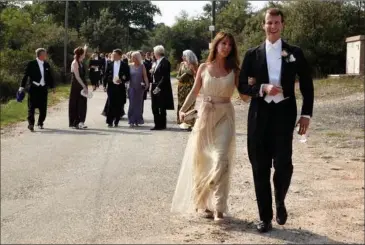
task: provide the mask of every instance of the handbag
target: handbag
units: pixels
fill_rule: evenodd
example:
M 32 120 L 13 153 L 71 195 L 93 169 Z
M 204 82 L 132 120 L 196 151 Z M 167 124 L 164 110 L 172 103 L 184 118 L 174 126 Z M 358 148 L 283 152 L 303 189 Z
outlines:
M 186 112 L 185 114 L 184 121 L 189 121 L 194 119 L 198 117 L 198 111 L 196 109 L 192 109 L 192 110 Z
M 16 96 L 17 103 L 18 102 L 22 102 L 25 96 L 25 92 L 23 90 L 21 91 L 17 91 Z
M 88 91 L 87 95 L 84 90 L 83 88 L 80 92 L 80 93 L 82 96 L 87 98 L 90 99 L 93 97 L 93 93 L 90 91 Z

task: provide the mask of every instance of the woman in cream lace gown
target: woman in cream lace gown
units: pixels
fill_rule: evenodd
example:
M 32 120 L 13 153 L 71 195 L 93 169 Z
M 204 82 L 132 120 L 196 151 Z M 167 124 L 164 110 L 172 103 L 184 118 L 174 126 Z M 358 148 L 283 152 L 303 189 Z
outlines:
M 223 214 L 227 212 L 227 200 L 229 192 L 229 182 L 235 150 L 235 113 L 234 108 L 231 102 L 231 97 L 238 83 L 239 65 L 235 41 L 232 35 L 224 32 L 218 33 L 213 41 L 209 56 L 206 63 L 201 64 L 197 72 L 196 79 L 193 87 L 180 111 L 180 119 L 183 121 L 188 108 L 194 103 L 199 92 L 202 94 L 203 100 L 199 110 L 199 115 L 190 136 L 183 159 L 177 184 L 172 203 L 172 212 L 188 212 L 202 210 L 206 212 L 208 217 L 212 218 L 216 221 L 223 221 Z

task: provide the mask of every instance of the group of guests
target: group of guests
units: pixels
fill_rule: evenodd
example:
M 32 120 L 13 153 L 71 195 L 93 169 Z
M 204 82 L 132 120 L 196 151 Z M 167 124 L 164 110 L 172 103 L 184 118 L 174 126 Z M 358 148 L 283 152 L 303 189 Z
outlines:
M 87 102 L 93 93 L 89 90 L 86 75 L 88 69 L 89 77 L 94 92 L 101 83 L 108 95 L 102 115 L 106 116 L 106 123 L 108 127 L 118 127 L 119 122 L 122 117 L 127 114 L 130 127 L 141 126 L 144 122 L 143 114 L 144 108 L 144 100 L 146 100 L 148 92 L 151 92 L 152 110 L 154 117 L 154 127 L 150 130 L 161 130 L 166 129 L 167 120 L 166 110 L 174 110 L 174 105 L 170 75 L 171 69 L 170 63 L 165 57 L 165 52 L 164 47 L 160 45 L 155 47 L 153 53 L 147 52 L 144 56 L 141 51 L 128 52 L 124 55 L 120 49 L 116 49 L 110 54 L 99 54 L 93 53 L 89 62 L 85 62 L 88 46 L 78 47 L 74 50 L 74 58 L 71 64 L 71 85 L 69 101 L 69 128 L 82 129 L 88 128 L 85 124 L 87 109 Z M 54 88 L 54 83 L 49 63 L 46 61 L 47 57 L 47 51 L 42 48 L 36 50 L 36 60 L 32 61 L 27 64 L 26 70 L 18 92 L 23 94 L 29 77 L 30 81 L 28 104 L 28 128 L 33 132 L 35 123 L 34 115 L 35 109 L 39 108 L 40 114 L 37 125 L 42 130 L 46 116 L 48 88 Z M 128 97 L 130 105 L 126 114 L 124 108 Z M 184 74 L 182 79 L 186 79 Z
M 106 123 L 108 127 L 118 127 L 120 119 L 125 115 L 125 105 L 128 97 L 129 101 L 129 106 L 127 114 L 130 127 L 137 127 L 144 124 L 143 114 L 144 100 L 146 100 L 148 91 L 151 91 L 152 108 L 155 126 L 150 130 L 161 130 L 166 129 L 166 110 L 174 110 L 174 106 L 170 75 L 171 68 L 170 63 L 165 57 L 165 51 L 163 46 L 159 45 L 154 48 L 153 56 L 148 51 L 143 59 L 143 54 L 139 51 L 129 52 L 124 55 L 120 49 L 114 49 L 110 56 L 100 55 L 100 60 L 98 55 L 94 53 L 89 63 L 90 75 L 90 80 L 94 91 L 102 82 L 104 89 L 108 96 L 102 113 L 106 118 Z M 69 108 L 70 114 L 70 127 L 78 129 L 86 128 L 84 123 L 86 114 L 88 91 L 85 78 L 85 69 L 82 64 L 86 51 L 87 47 L 79 47 L 74 50 L 75 58 L 71 66 L 72 79 L 71 84 L 71 91 Z M 75 115 L 79 115 L 75 120 Z
M 101 53 L 100 55 L 93 53 L 89 64 L 89 76 L 94 90 L 102 84 L 108 96 L 102 115 L 107 117 L 106 122 L 109 127 L 118 126 L 120 119 L 125 115 L 127 115 L 130 128 L 144 124 L 143 114 L 144 102 L 147 98 L 148 92 L 152 92 L 152 108 L 157 128 L 166 129 L 166 112 L 167 108 L 174 109 L 169 90 L 169 86 L 163 89 L 162 96 L 153 96 L 153 91 L 150 91 L 154 80 L 154 76 L 164 78 L 160 85 L 165 86 L 164 82 L 170 83 L 167 74 L 171 68 L 168 60 L 164 61 L 161 66 L 157 66 L 164 56 L 165 52 L 163 46 L 156 46 L 153 53 L 140 51 L 129 51 L 123 55 L 119 48 L 108 54 Z M 178 112 L 193 86 L 195 77 L 198 67 L 198 59 L 192 50 L 185 50 L 182 55 L 182 61 L 177 74 L 178 86 Z M 177 112 L 177 121 L 181 129 L 191 131 L 194 125 L 195 119 L 187 120 L 182 123 Z M 113 80 L 117 76 L 121 79 L 120 84 L 116 84 Z M 128 112 L 125 114 L 125 105 L 129 98 L 129 105 Z M 111 66 L 115 75 L 111 74 Z M 163 95 L 167 89 L 166 95 L 165 99 Z M 155 73 L 155 68 L 159 68 L 156 74 Z M 162 103 L 165 106 L 156 106 Z M 193 104 L 190 109 L 194 108 L 195 104 Z M 115 73 L 117 69 L 120 74 Z

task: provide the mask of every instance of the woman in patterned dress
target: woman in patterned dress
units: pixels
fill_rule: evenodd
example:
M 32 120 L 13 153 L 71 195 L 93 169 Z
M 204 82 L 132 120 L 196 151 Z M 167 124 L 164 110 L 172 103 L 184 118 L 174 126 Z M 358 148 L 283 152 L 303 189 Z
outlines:
M 182 58 L 184 62 L 181 62 L 179 70 L 176 78 L 179 81 L 178 86 L 178 103 L 177 118 L 177 122 L 180 126 L 180 128 L 190 131 L 194 125 L 195 119 L 188 121 L 182 122 L 179 118 L 179 112 L 186 98 L 190 92 L 193 86 L 196 73 L 198 66 L 198 61 L 196 56 L 193 51 L 189 50 L 184 50 Z M 195 106 L 194 102 L 188 110 L 192 110 Z

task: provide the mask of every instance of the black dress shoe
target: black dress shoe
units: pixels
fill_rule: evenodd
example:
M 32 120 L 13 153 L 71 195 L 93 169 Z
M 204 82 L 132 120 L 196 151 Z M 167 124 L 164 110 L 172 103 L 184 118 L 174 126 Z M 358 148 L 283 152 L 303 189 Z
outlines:
M 285 205 L 281 205 L 276 208 L 276 220 L 279 225 L 284 225 L 286 223 L 287 219 L 287 213 Z
M 34 132 L 34 125 L 28 125 L 28 129 L 32 132 Z
M 40 129 L 44 129 L 43 125 L 38 125 L 39 130 Z
M 271 221 L 267 222 L 265 221 L 261 221 L 257 224 L 256 228 L 260 233 L 264 233 L 269 231 L 272 230 L 272 225 Z
M 108 124 L 109 129 L 110 128 L 114 126 L 112 124 Z

